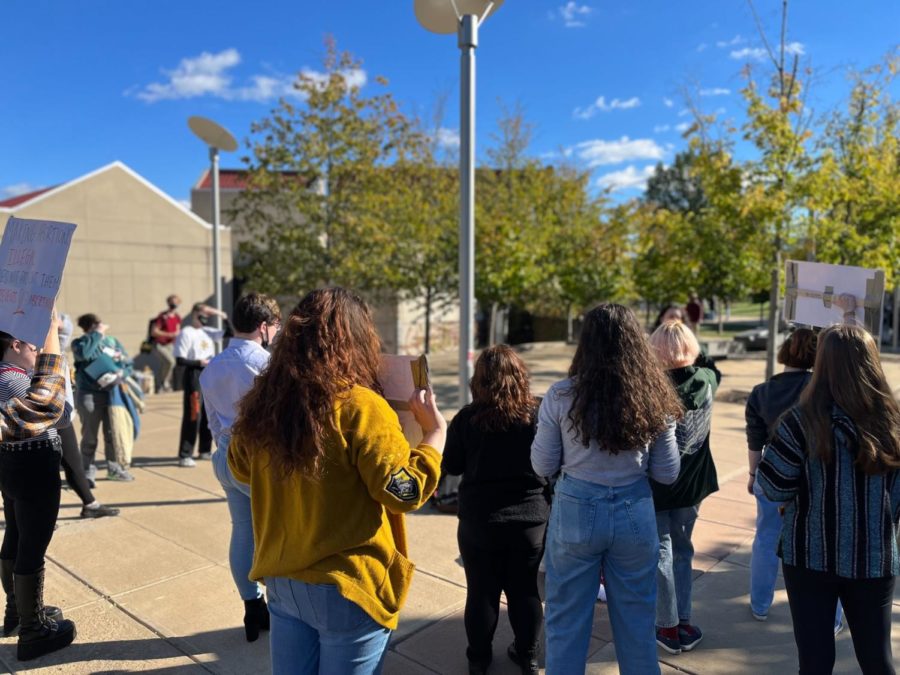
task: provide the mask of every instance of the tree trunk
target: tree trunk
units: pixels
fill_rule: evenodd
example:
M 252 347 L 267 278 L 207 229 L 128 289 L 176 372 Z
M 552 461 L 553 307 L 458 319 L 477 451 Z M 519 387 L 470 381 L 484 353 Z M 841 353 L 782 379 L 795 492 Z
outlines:
M 766 375 L 766 380 L 768 380 L 775 374 L 776 362 L 776 344 L 778 325 L 779 295 L 779 286 L 781 259 L 781 254 L 779 249 L 775 257 L 775 265 L 771 274 L 771 282 L 769 304 L 767 352 Z
M 491 309 L 488 336 L 488 346 L 492 346 L 496 344 L 496 334 L 498 310 L 498 303 L 494 302 L 491 305 Z
M 574 318 L 572 309 L 572 305 L 570 302 L 567 306 L 567 344 L 572 344 L 574 341 Z
M 424 346 L 424 354 L 430 354 L 431 313 L 433 301 L 433 293 L 431 288 L 426 289 L 425 302 L 425 323 Z
M 716 315 L 718 322 L 718 327 L 717 331 L 720 336 L 724 333 L 724 320 L 725 316 L 724 309 L 725 311 L 726 301 L 722 297 L 718 297 L 718 311 Z

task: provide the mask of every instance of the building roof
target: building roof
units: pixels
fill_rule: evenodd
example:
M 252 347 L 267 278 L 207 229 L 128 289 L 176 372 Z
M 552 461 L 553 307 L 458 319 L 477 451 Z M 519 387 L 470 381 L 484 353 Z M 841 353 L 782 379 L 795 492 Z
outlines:
M 65 183 L 8 199 L 0 203 L 0 213 L 10 213 L 17 209 L 32 205 L 90 179 L 102 173 L 115 169 L 123 171 L 151 191 L 168 202 L 205 228 L 212 229 L 212 225 L 143 177 L 138 174 L 132 169 L 120 161 L 114 161 L 96 170 Z
M 247 189 L 248 185 L 247 179 L 249 171 L 242 169 L 219 169 L 219 180 L 220 190 L 227 190 L 242 191 Z M 192 189 L 196 191 L 210 190 L 212 186 L 212 181 L 209 168 L 206 168 Z M 289 177 L 296 177 L 300 175 L 298 171 L 285 171 L 277 171 L 277 175 Z M 306 185 L 308 186 L 314 181 L 310 180 L 306 180 Z
M 51 186 L 19 195 L 0 201 L 0 208 L 11 208 L 29 201 L 49 191 L 54 189 L 59 186 Z

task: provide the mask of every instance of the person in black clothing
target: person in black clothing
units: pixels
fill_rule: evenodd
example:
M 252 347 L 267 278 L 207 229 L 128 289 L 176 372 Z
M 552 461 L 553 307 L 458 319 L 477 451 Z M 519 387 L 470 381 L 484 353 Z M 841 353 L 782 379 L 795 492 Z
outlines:
M 473 402 L 459 411 L 450 424 L 442 469 L 452 475 L 460 475 L 458 542 L 467 580 L 467 595 L 464 619 L 468 643 L 469 673 L 484 673 L 492 660 L 492 641 L 498 620 L 500 593 L 505 592 L 515 641 L 508 649 L 508 656 L 526 673 L 538 673 L 537 655 L 543 615 L 537 582 L 538 567 L 543 554 L 545 529 L 549 513 L 550 495 L 547 480 L 535 474 L 530 461 L 531 444 L 534 438 L 538 400 L 530 394 L 527 370 L 522 361 L 508 345 L 487 348 L 478 358 L 471 383 Z

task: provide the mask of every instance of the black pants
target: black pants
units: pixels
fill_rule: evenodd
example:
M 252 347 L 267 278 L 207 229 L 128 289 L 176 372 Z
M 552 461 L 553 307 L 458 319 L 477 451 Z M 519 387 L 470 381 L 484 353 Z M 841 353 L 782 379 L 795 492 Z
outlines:
M 791 611 L 801 675 L 830 674 L 833 670 L 835 655 L 833 618 L 835 614 L 837 600 L 840 599 L 852 637 L 857 660 L 864 675 L 893 674 L 891 643 L 891 615 L 894 577 L 871 579 L 845 579 L 830 573 L 820 572 L 783 564 L 783 573 Z
M 86 478 L 82 457 L 74 429 L 71 425 L 57 430 L 62 444 L 62 466 L 68 484 L 77 494 L 83 504 L 92 503 L 95 499 Z
M 59 511 L 61 483 L 59 474 L 60 464 L 60 452 L 50 449 L 19 451 L 0 451 L 0 489 L 2 493 L 6 527 L 0 552 L 0 559 L 15 560 L 14 574 L 33 574 L 43 567 L 45 554 L 51 540 Z
M 212 438 L 207 416 L 200 392 L 199 377 L 203 369 L 199 368 L 186 368 L 184 376 L 183 401 L 183 415 L 179 447 L 179 458 L 191 457 L 199 430 L 199 453 L 204 454 L 211 452 Z M 200 396 L 200 413 L 196 419 L 192 419 L 192 400 L 195 393 Z
M 506 594 L 509 618 L 520 655 L 537 651 L 543 616 L 537 581 L 538 568 L 543 554 L 546 524 L 511 523 L 507 524 L 484 524 L 460 519 L 458 529 L 458 542 L 467 580 L 467 593 L 464 620 L 468 642 L 467 657 L 472 662 L 489 662 L 492 654 L 492 641 L 498 621 L 501 590 Z

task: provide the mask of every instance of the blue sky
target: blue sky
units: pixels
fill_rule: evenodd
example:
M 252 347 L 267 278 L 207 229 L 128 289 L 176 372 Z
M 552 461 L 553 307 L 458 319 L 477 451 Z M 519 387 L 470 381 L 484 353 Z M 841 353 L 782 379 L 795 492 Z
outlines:
M 217 120 L 244 141 L 252 122 L 266 116 L 296 72 L 320 68 L 326 33 L 362 60 L 367 88 L 378 74 L 389 78 L 391 91 L 406 110 L 429 116 L 438 97 L 447 96 L 444 139 L 452 145 L 458 125 L 458 53 L 455 37 L 427 33 L 415 20 L 412 0 L 353 0 L 266 2 L 139 0 L 7 0 L 0 5 L 0 24 L 6 28 L 0 47 L 0 199 L 72 179 L 119 159 L 175 198 L 183 201 L 207 163 L 206 150 L 187 128 L 187 117 L 200 114 Z M 761 42 L 745 0 L 699 0 L 677 3 L 654 0 L 508 0 L 482 28 L 478 59 L 478 146 L 484 151 L 502 106 L 520 102 L 536 130 L 531 152 L 546 157 L 563 150 L 593 170 L 595 185 L 616 187 L 622 196 L 635 195 L 655 161 L 667 162 L 685 143 L 677 127 L 685 123 L 683 89 L 690 90 L 705 110 L 740 120 L 741 67 L 758 61 Z M 847 99 L 849 69 L 873 65 L 900 40 L 900 3 L 895 0 L 795 0 L 790 6 L 789 41 L 818 76 L 808 104 L 821 113 Z M 777 0 L 756 0 L 756 7 L 771 37 L 777 37 L 781 3 Z M 239 167 L 239 153 L 222 155 L 222 167 Z

